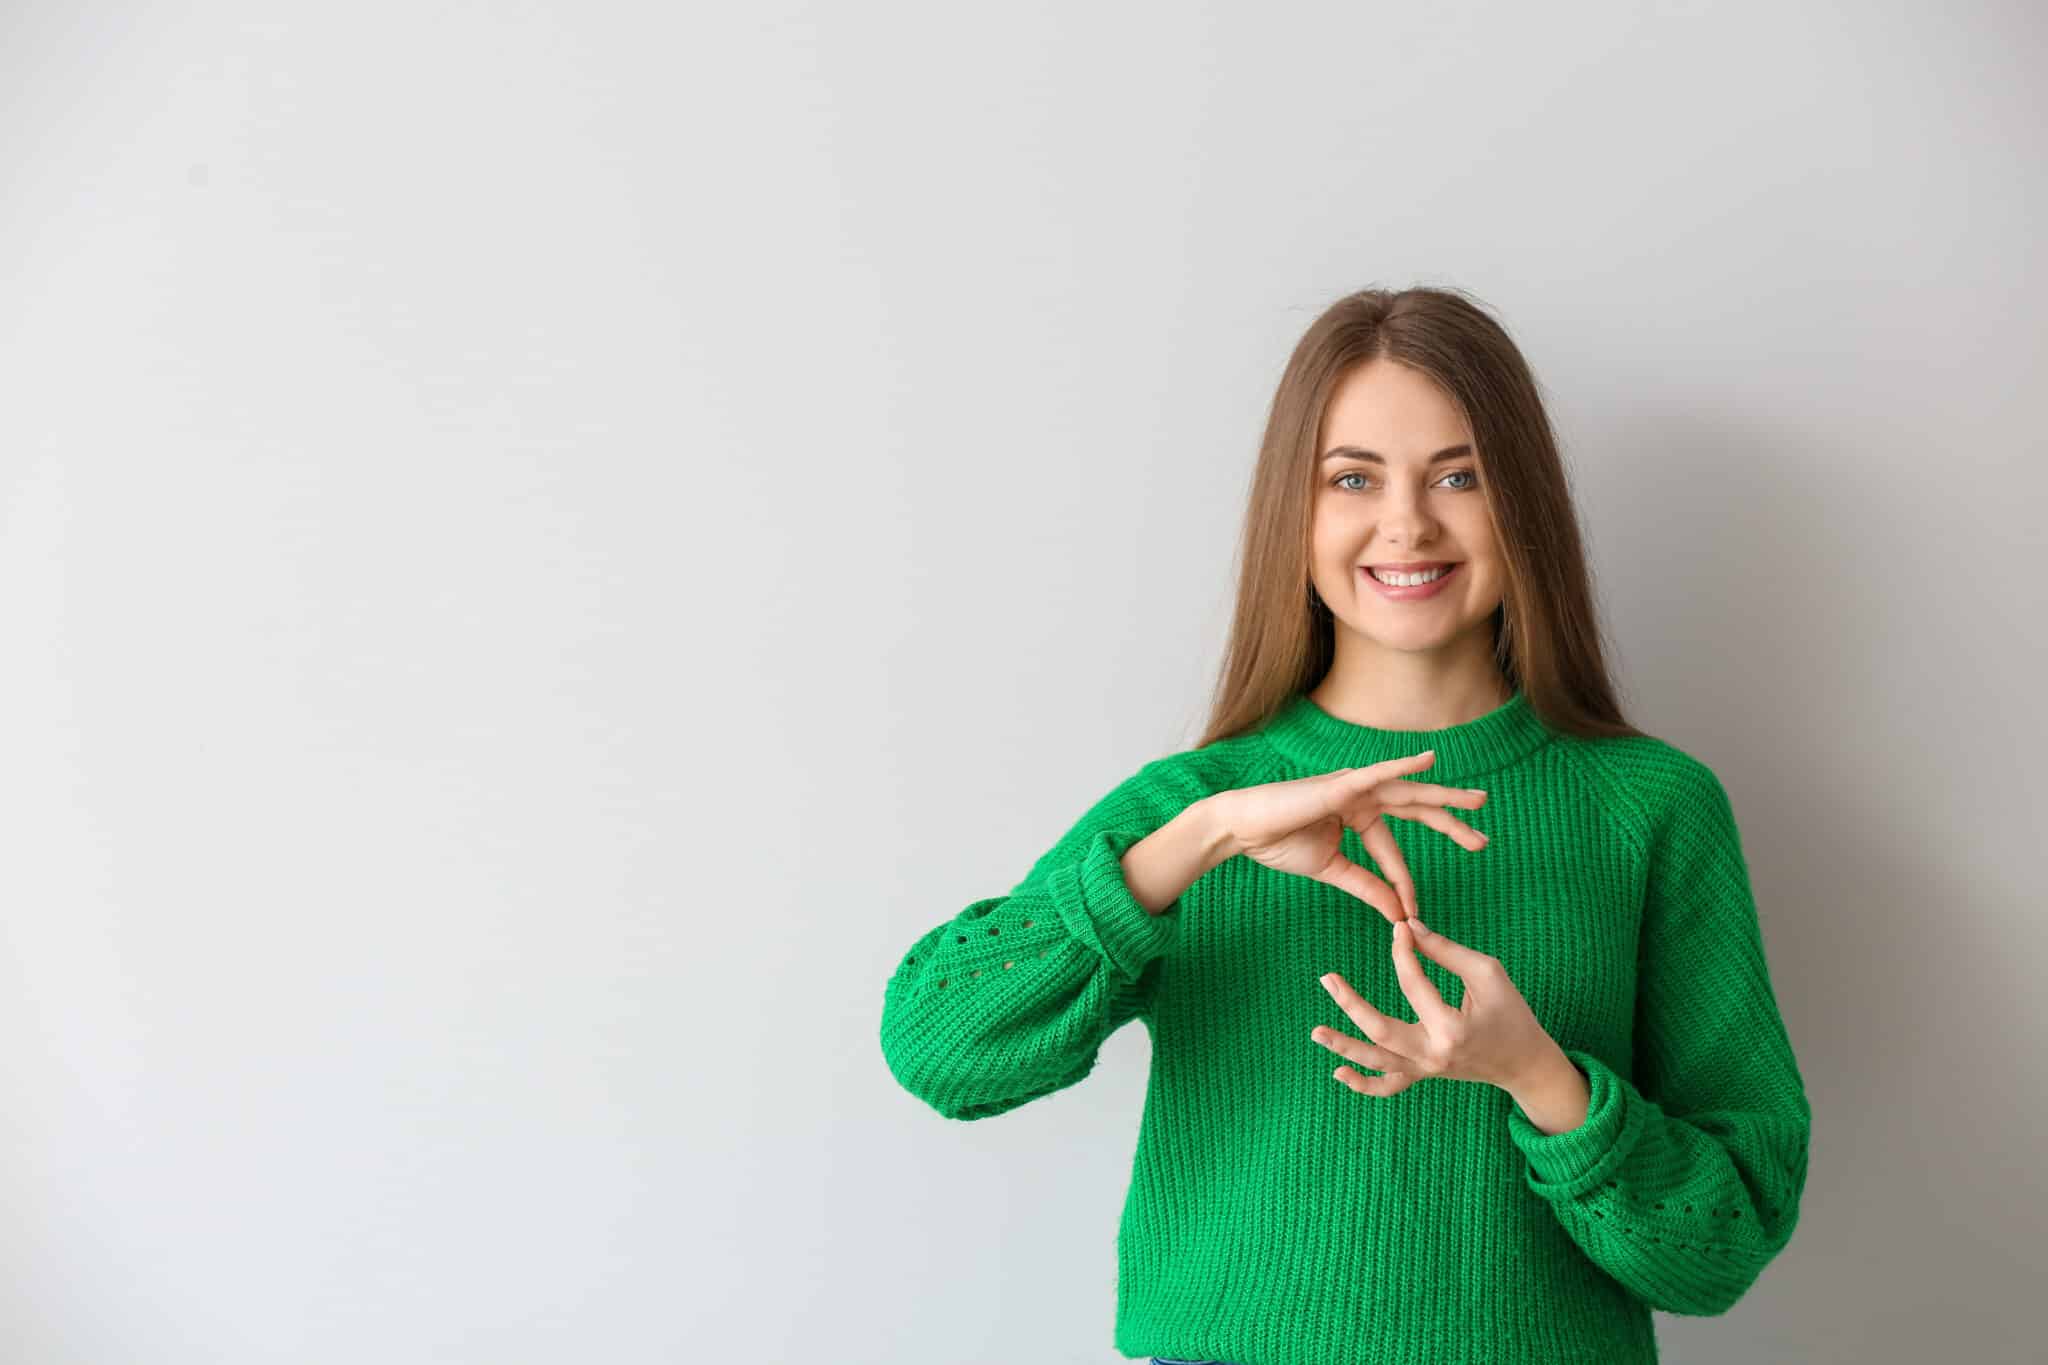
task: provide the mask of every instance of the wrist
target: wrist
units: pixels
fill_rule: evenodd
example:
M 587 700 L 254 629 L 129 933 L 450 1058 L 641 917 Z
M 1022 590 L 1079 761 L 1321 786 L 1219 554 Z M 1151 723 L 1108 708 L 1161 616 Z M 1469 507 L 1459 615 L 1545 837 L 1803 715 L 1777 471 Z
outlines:
M 1517 1075 L 1504 1085 L 1514 1102 L 1539 1130 L 1549 1135 L 1570 1131 L 1582 1125 L 1589 1111 L 1590 1087 L 1588 1079 L 1555 1039 Z
M 1199 800 L 1183 808 L 1177 815 L 1126 850 L 1120 862 L 1125 882 L 1133 897 L 1150 915 L 1160 915 L 1172 910 L 1188 887 L 1233 854 L 1233 848 L 1227 827 L 1214 817 L 1214 810 Z
M 1207 868 L 1212 868 L 1243 852 L 1244 848 L 1234 833 L 1223 803 L 1223 792 L 1196 800 L 1185 812 L 1195 823 L 1199 830 Z

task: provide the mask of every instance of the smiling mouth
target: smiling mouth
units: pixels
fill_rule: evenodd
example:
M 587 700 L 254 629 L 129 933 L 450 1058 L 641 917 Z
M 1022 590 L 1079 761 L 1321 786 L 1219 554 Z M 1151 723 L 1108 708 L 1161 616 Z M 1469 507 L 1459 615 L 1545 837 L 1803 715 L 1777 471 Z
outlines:
M 1412 579 L 1424 575 L 1430 575 L 1422 580 L 1424 584 L 1439 582 L 1451 575 L 1462 562 L 1448 561 L 1411 569 L 1387 569 L 1403 577 Z M 1365 565 L 1360 568 L 1376 581 L 1386 586 L 1419 586 L 1423 584 L 1395 584 L 1380 575 L 1383 566 Z

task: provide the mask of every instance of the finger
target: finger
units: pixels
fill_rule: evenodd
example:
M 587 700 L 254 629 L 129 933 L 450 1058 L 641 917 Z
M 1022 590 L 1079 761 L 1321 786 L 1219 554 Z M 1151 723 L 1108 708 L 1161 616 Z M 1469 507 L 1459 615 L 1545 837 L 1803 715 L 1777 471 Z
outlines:
M 1405 919 L 1408 913 L 1398 893 L 1379 877 L 1339 852 L 1319 871 L 1310 875 L 1315 879 L 1338 887 L 1374 907 L 1390 923 Z
M 1441 1036 L 1446 1030 L 1445 1025 L 1458 1013 L 1449 1007 L 1423 969 L 1415 951 L 1416 937 L 1407 923 L 1394 925 L 1392 953 L 1398 979 L 1403 992 L 1425 1025 L 1433 1027 Z
M 1487 834 L 1475 830 L 1454 816 L 1433 806 L 1422 806 L 1388 808 L 1387 815 L 1423 824 L 1446 835 L 1469 851 L 1480 851 L 1488 846 L 1490 839 Z
M 1387 1072 L 1382 1078 L 1383 1084 L 1374 1092 L 1380 1097 L 1385 1097 L 1400 1093 L 1416 1083 L 1422 1076 L 1416 1073 L 1404 1071 Z
M 1421 771 L 1433 765 L 1435 757 L 1434 750 L 1383 761 L 1363 767 L 1339 770 L 1339 784 L 1344 791 L 1355 794 L 1409 773 Z
M 1399 779 L 1390 779 L 1379 784 L 1371 793 L 1385 804 L 1421 804 L 1433 806 L 1453 805 L 1475 809 L 1485 804 L 1489 794 L 1484 789 L 1470 789 Z
M 1359 831 L 1362 843 L 1375 860 L 1385 878 L 1399 893 L 1405 916 L 1412 917 L 1419 913 L 1413 877 L 1389 828 L 1381 818 L 1373 817 L 1362 826 L 1353 826 Z
M 1322 977 L 1322 983 L 1335 1002 L 1370 1041 L 1412 1061 L 1427 1052 L 1426 1037 L 1420 1025 L 1392 1018 L 1379 1011 L 1355 991 L 1339 973 L 1331 972 Z
M 1333 1073 L 1334 1078 L 1357 1092 L 1379 1098 L 1389 1097 L 1399 1093 L 1413 1084 L 1418 1077 L 1411 1073 L 1400 1071 L 1389 1071 L 1379 1076 L 1366 1076 L 1348 1066 L 1340 1066 Z
M 1319 1026 L 1310 1033 L 1313 1040 L 1344 1058 L 1363 1066 L 1385 1071 L 1405 1070 L 1412 1069 L 1412 1061 L 1395 1053 L 1389 1049 L 1324 1026 Z
M 1418 919 L 1412 923 L 1411 940 L 1417 952 L 1448 969 L 1465 982 L 1467 989 L 1496 972 L 1504 971 L 1497 958 L 1457 942 L 1431 930 Z M 1411 926 L 1403 924 L 1402 928 L 1407 931 Z

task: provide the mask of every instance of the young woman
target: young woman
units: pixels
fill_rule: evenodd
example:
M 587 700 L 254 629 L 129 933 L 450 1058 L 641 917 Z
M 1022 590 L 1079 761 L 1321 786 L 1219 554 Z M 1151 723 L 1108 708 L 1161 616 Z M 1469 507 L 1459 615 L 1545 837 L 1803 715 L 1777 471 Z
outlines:
M 1566 475 L 1530 369 L 1501 326 L 1456 290 L 1347 295 L 1311 324 L 1281 377 L 1252 486 L 1234 621 L 1209 724 L 1197 747 L 1153 760 L 1096 802 L 1008 895 L 978 899 L 916 940 L 886 985 L 879 1041 L 893 1076 L 944 1117 L 986 1119 L 1082 1080 L 1112 1031 L 1142 1018 L 1153 1041 L 1149 1089 L 1117 1242 L 1116 1348 L 1126 1356 L 1264 1365 L 1657 1360 L 1651 1312 L 1718 1315 L 1736 1302 L 1793 1234 L 1806 1172 L 1811 1109 L 1773 990 L 1739 834 L 1726 790 L 1704 762 L 1624 722 L 1610 681 Z

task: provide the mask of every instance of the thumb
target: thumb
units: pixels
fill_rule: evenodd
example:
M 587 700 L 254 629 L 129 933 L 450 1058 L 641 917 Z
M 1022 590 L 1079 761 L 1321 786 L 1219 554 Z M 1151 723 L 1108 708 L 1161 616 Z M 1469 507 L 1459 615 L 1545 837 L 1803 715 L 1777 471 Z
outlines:
M 1396 922 L 1405 914 L 1406 908 L 1398 893 L 1383 880 L 1364 867 L 1338 852 L 1324 868 L 1311 874 L 1312 878 L 1340 888 L 1375 908 L 1389 923 Z
M 1481 966 L 1487 955 L 1460 943 L 1430 929 L 1418 918 L 1410 915 L 1408 921 L 1416 949 L 1435 962 L 1450 969 L 1462 978 L 1468 972 Z

